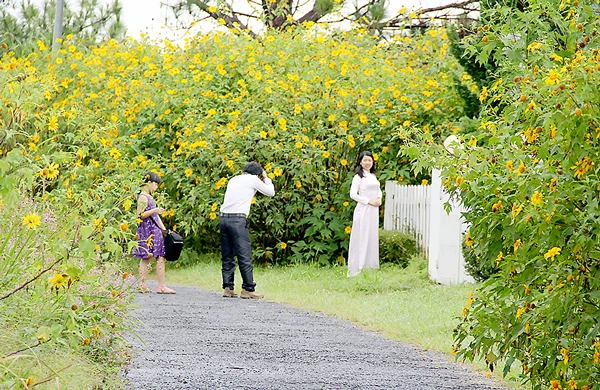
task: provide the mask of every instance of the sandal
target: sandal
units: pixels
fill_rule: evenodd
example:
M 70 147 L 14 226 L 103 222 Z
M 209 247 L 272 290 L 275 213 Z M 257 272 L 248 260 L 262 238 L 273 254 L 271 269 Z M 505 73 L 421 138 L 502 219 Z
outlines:
M 141 293 L 152 293 L 152 289 L 145 285 L 141 285 L 138 287 L 138 291 Z
M 173 290 L 165 286 L 165 287 L 160 288 L 160 286 L 157 290 L 157 293 L 160 294 L 176 294 L 176 291 Z

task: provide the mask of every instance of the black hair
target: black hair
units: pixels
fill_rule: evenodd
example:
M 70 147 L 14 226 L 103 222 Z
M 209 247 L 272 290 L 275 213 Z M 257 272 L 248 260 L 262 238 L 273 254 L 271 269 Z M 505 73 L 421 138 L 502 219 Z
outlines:
M 145 183 L 154 182 L 158 184 L 162 183 L 161 182 L 161 179 L 159 175 L 154 172 L 148 172 L 144 175 L 143 182 Z
M 354 171 L 357 174 L 362 178 L 364 177 L 364 173 L 363 168 L 360 163 L 361 163 L 362 159 L 366 156 L 370 157 L 373 161 L 373 164 L 370 170 L 370 173 L 374 174 L 376 171 L 376 163 L 373 155 L 372 152 L 368 151 L 365 151 L 361 152 L 357 160 Z
M 261 175 L 263 171 L 263 169 L 261 165 L 256 162 L 248 162 L 244 167 L 243 172 L 246 173 L 253 175 Z

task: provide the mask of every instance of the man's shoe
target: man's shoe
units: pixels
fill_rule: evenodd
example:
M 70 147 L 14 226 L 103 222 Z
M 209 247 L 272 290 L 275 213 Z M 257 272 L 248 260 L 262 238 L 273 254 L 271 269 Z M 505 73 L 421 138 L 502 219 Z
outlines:
M 229 288 L 225 288 L 223 292 L 223 297 L 235 298 L 239 296 L 233 291 L 233 290 Z
M 240 297 L 244 299 L 259 299 L 264 298 L 264 294 L 259 294 L 254 291 L 247 291 L 243 289 L 241 291 Z

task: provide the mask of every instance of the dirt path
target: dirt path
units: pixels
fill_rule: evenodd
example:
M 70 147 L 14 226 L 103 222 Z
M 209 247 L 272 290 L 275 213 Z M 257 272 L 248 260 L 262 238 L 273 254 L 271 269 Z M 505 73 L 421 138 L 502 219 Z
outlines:
M 177 295 L 137 294 L 136 302 L 139 306 L 133 314 L 143 322 L 136 330 L 143 342 L 136 338 L 131 339 L 136 351 L 136 356 L 126 372 L 130 389 L 303 389 L 378 389 L 453 389 L 470 390 L 503 389 L 490 379 L 462 365 L 453 363 L 444 355 L 419 349 L 411 345 L 391 341 L 375 333 L 363 330 L 346 321 L 272 302 L 224 298 L 219 294 L 189 287 L 176 287 Z

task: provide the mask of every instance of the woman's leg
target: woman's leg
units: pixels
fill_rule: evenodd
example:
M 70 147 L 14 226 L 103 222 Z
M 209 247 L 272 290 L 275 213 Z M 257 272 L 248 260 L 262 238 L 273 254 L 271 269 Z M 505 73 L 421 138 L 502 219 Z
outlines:
M 164 293 L 173 294 L 176 292 L 166 286 L 166 278 L 165 261 L 164 257 L 157 257 L 156 271 L 158 283 L 157 293 Z
M 140 259 L 139 270 L 140 288 L 145 291 L 150 291 L 149 287 L 146 284 L 146 278 L 148 273 L 149 259 L 150 258 Z

